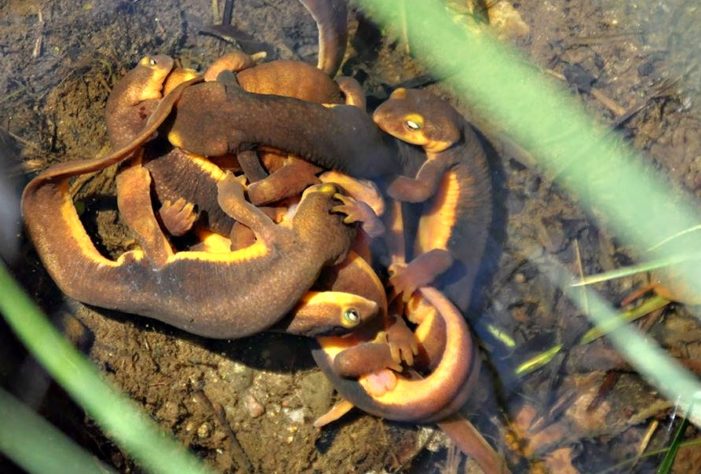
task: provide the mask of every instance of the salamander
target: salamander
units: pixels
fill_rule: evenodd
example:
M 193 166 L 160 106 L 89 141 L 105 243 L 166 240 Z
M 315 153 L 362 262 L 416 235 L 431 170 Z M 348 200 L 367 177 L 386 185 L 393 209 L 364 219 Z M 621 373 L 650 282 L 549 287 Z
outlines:
M 325 106 L 300 100 L 295 98 L 249 93 L 238 86 L 234 80 L 222 80 L 221 73 L 218 81 L 192 85 L 184 91 L 178 103 L 178 111 L 168 132 L 168 139 L 175 146 L 203 156 L 217 156 L 249 149 L 258 144 L 264 144 L 301 157 L 322 168 L 338 170 L 356 177 L 376 177 L 391 174 L 399 168 L 396 146 L 391 138 L 381 132 L 364 111 L 354 106 L 346 105 Z M 201 128 L 202 123 L 208 124 L 205 130 Z M 272 127 L 271 117 L 276 117 Z
M 216 201 L 214 190 L 223 173 L 205 159 L 177 148 L 168 150 L 161 147 L 152 152 L 148 152 L 144 164 L 154 177 L 154 191 L 162 205 L 159 216 L 171 235 L 183 235 L 198 218 L 205 227 L 223 235 L 228 235 L 233 225 L 230 218 L 222 213 Z M 237 73 L 237 81 L 245 90 L 265 94 L 284 95 L 321 103 L 339 103 L 343 101 L 341 88 L 323 72 L 313 66 L 297 61 L 273 61 L 268 63 L 256 64 L 252 57 L 240 51 L 235 51 L 222 56 L 213 62 L 204 74 L 204 81 L 214 80 L 223 71 L 233 71 Z M 257 153 L 253 150 L 239 153 L 237 162 L 251 182 L 247 189 L 248 198 L 254 205 L 264 205 L 299 193 L 308 186 L 319 182 L 316 176 L 320 169 L 302 160 L 265 151 L 261 159 L 267 162 L 271 159 L 285 165 L 272 172 L 269 166 L 262 168 Z
M 432 339 L 437 339 L 442 342 L 444 349 L 440 359 L 431 373 L 424 378 L 413 379 L 382 373 L 383 378 L 389 375 L 391 389 L 381 394 L 376 393 L 372 379 L 362 377 L 358 380 L 342 377 L 364 367 L 377 370 L 378 360 L 384 363 L 391 359 L 390 348 L 384 344 L 361 342 L 349 336 L 342 338 L 317 338 L 318 347 L 313 350 L 315 360 L 344 399 L 368 413 L 395 421 L 420 422 L 430 422 L 442 419 L 457 411 L 464 403 L 469 395 L 472 387 L 470 379 L 475 377 L 478 361 L 468 328 L 460 312 L 435 289 L 422 288 L 421 292 L 436 308 L 445 326 L 428 319 L 416 330 L 417 337 L 424 343 Z M 339 291 L 357 292 L 356 288 L 345 288 L 339 285 Z M 441 329 L 445 330 L 442 337 L 434 335 Z
M 108 98 L 105 109 L 106 124 L 111 145 L 116 149 L 133 140 L 144 127 L 149 116 L 151 116 L 162 97 L 164 83 L 173 70 L 174 66 L 174 60 L 168 56 L 162 55 L 146 56 L 139 61 L 136 67 L 132 69 L 115 85 Z
M 239 251 L 220 254 L 201 252 L 172 252 L 161 265 L 155 265 L 143 250 L 125 252 L 115 261 L 106 258 L 99 253 L 82 226 L 68 191 L 68 179 L 40 179 L 37 184 L 29 184 L 23 193 L 22 208 L 28 232 L 47 270 L 63 292 L 84 303 L 150 317 L 197 335 L 218 338 L 239 338 L 270 328 L 287 314 L 314 283 L 323 267 L 343 259 L 353 239 L 354 230 L 341 222 L 342 216 L 329 212 L 338 203 L 333 197 L 339 190 L 333 185 L 318 185 L 307 190 L 289 227 L 275 225 L 263 212 L 243 199 L 243 189 L 232 175 L 218 184 L 219 205 L 235 219 L 249 227 L 258 238 L 255 244 Z M 148 179 L 148 171 L 135 165 L 134 170 Z
M 485 472 L 506 473 L 508 469 L 504 461 L 469 421 L 456 413 L 469 396 L 478 378 L 479 362 L 469 331 L 459 311 L 436 289 L 423 288 L 412 297 L 409 306 L 410 317 L 419 325 L 416 331 L 421 349 L 414 365 L 430 372 L 425 379 L 412 370 L 396 375 L 384 367 L 392 367 L 392 355 L 388 344 L 381 342 L 364 342 L 372 338 L 376 325 L 371 323 L 345 337 L 318 337 L 314 343 L 313 355 L 317 363 L 342 397 L 342 401 L 314 422 L 315 426 L 320 427 L 337 419 L 354 406 L 374 415 L 391 420 L 422 423 L 435 422 L 457 445 L 464 453 L 474 458 Z M 325 287 L 356 293 L 378 302 L 384 308 L 380 314 L 386 314 L 387 308 L 382 283 L 363 259 L 350 255 L 342 265 L 325 269 L 319 281 Z M 346 378 L 350 373 L 360 375 L 360 379 Z
M 204 80 L 199 76 L 181 83 L 166 96 L 158 100 L 157 104 L 151 115 L 147 115 L 145 125 L 133 136 L 133 130 L 138 129 L 135 121 L 129 120 L 129 126 L 116 133 L 113 139 L 115 143 L 123 143 L 105 157 L 64 162 L 53 166 L 45 170 L 34 178 L 28 185 L 33 188 L 37 188 L 50 181 L 58 181 L 74 176 L 99 171 L 113 165 L 118 164 L 128 159 L 147 142 L 154 138 L 159 128 L 168 117 L 181 96 L 182 92 L 190 86 Z M 167 79 L 167 73 L 172 67 L 172 59 L 166 56 L 151 57 L 147 56 L 139 62 L 138 66 L 133 70 L 132 80 L 124 81 L 131 86 L 130 90 L 141 91 L 139 79 L 144 77 L 144 89 L 150 91 L 156 88 L 160 91 L 163 85 L 163 81 Z M 136 112 L 136 116 L 141 120 L 140 97 L 136 95 L 134 104 L 127 101 L 122 102 L 121 106 L 126 109 L 131 107 L 131 113 Z M 154 100 L 148 93 L 143 102 Z M 151 102 L 147 103 L 144 111 L 153 106 Z M 120 130 L 117 125 L 113 130 Z
M 188 230 L 197 219 L 201 218 L 204 225 L 219 233 L 227 234 L 234 223 L 218 208 L 213 190 L 222 173 L 204 159 L 178 148 L 169 150 L 161 145 L 151 145 L 146 147 L 144 163 L 153 176 L 155 194 L 163 205 L 159 212 L 161 220 L 172 235 L 180 235 Z M 210 80 L 222 71 L 237 71 L 237 82 L 245 89 L 266 94 L 286 95 L 322 103 L 339 103 L 345 94 L 347 101 L 360 102 L 363 93 L 353 81 L 341 78 L 342 87 L 319 70 L 305 63 L 294 61 L 276 61 L 256 65 L 251 57 L 241 52 L 232 52 L 216 60 L 204 74 L 204 80 Z M 257 174 L 258 181 L 251 183 L 248 189 L 248 197 L 254 204 L 262 205 L 299 193 L 307 186 L 318 182 L 316 175 L 321 169 L 302 160 L 288 157 L 286 165 L 269 176 L 263 171 Z M 262 169 L 254 151 L 245 151 L 238 154 L 238 161 L 248 176 L 256 175 L 255 169 Z M 129 74 L 123 79 L 110 97 L 124 95 L 127 90 L 141 88 L 140 82 L 134 80 L 135 74 Z M 172 88 L 172 77 L 178 72 L 186 79 L 192 79 L 192 72 L 175 70 L 168 77 L 166 87 Z M 108 124 L 114 122 L 109 116 L 115 113 L 115 108 L 107 108 Z M 140 128 L 131 127 L 131 132 L 134 136 Z M 264 160 L 272 155 L 268 153 L 263 156 Z
M 398 293 L 402 293 L 407 300 L 416 288 L 432 284 L 442 290 L 462 310 L 466 310 L 470 302 L 470 295 L 485 249 L 492 216 L 491 179 L 485 152 L 474 130 L 450 104 L 423 90 L 398 89 L 374 111 L 373 119 L 380 128 L 396 138 L 423 148 L 427 158 L 414 177 L 400 175 L 389 183 L 388 196 L 403 202 L 423 203 L 412 260 L 405 269 L 400 265 L 395 266 L 391 281 Z

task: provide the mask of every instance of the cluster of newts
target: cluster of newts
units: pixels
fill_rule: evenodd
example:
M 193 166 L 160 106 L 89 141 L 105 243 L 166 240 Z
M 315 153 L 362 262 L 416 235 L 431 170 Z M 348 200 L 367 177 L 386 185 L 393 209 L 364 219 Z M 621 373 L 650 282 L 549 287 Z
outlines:
M 486 242 L 491 216 L 490 179 L 485 154 L 473 129 L 450 104 L 425 91 L 398 89 L 370 115 L 360 85 L 348 78 L 332 79 L 340 62 L 336 38 L 321 56 L 318 68 L 302 62 L 277 60 L 259 64 L 241 51 L 216 59 L 203 75 L 176 66 L 169 56 L 145 57 L 115 86 L 106 105 L 106 122 L 113 151 L 104 158 L 69 161 L 50 167 L 34 178 L 24 190 L 22 207 L 27 230 L 48 272 L 64 293 L 84 303 L 153 318 L 200 336 L 233 339 L 272 329 L 314 338 L 313 357 L 335 386 L 343 400 L 315 422 L 318 427 L 331 422 L 353 406 L 386 419 L 420 423 L 435 422 L 488 472 L 505 472 L 505 464 L 468 421 L 455 414 L 471 394 L 480 362 L 461 311 L 466 309 Z M 72 178 L 117 164 L 117 202 L 122 221 L 131 229 L 139 245 L 113 260 L 100 254 L 79 218 L 68 185 Z M 421 210 L 415 226 L 405 226 L 407 203 L 418 203 Z M 385 286 L 374 270 L 391 275 Z M 405 228 L 416 228 L 409 237 Z

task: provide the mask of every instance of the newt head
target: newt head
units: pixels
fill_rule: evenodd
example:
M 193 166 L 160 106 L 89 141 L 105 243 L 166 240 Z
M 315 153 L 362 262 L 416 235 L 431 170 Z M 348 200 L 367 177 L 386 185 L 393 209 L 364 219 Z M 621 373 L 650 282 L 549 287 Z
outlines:
M 134 94 L 139 96 L 140 101 L 152 99 L 160 99 L 163 94 L 163 87 L 166 79 L 174 67 L 174 60 L 170 57 L 166 55 L 157 55 L 155 56 L 146 56 L 140 60 L 137 66 L 133 71 L 138 71 L 142 78 L 143 83 L 139 84 L 140 90 L 133 90 Z M 138 86 L 134 83 L 132 89 L 134 89 Z
M 339 336 L 350 332 L 363 325 L 377 316 L 379 308 L 378 303 L 356 294 L 337 291 L 309 291 L 300 301 L 292 312 L 292 317 L 284 326 L 284 332 L 310 337 L 327 336 Z
M 449 148 L 461 139 L 462 134 L 461 129 L 462 119 L 452 106 L 443 100 L 428 92 L 423 90 L 401 88 L 394 91 L 389 98 L 376 109 L 373 115 L 374 122 L 385 132 L 401 140 L 411 144 L 422 146 L 427 152 L 438 153 Z
M 331 212 L 340 202 L 333 197 L 340 191 L 338 187 L 330 182 L 311 186 L 305 190 L 293 218 L 292 224 L 305 244 L 318 246 L 320 257 L 329 263 L 337 263 L 343 260 L 355 236 L 355 230 L 353 226 L 346 225 L 342 221 L 345 216 Z
M 117 148 L 131 141 L 144 126 L 148 118 L 155 109 L 162 96 L 164 84 L 174 65 L 174 60 L 165 54 L 155 56 L 146 56 L 115 85 L 107 101 L 105 113 L 108 132 L 113 147 Z

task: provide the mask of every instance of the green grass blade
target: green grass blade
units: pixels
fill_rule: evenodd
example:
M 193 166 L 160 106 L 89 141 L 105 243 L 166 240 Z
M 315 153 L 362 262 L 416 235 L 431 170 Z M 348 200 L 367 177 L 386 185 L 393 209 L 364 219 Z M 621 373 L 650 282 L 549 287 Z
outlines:
M 71 440 L 56 428 L 6 391 L 0 389 L 0 451 L 29 473 L 54 474 L 62 474 L 68 471 L 74 474 L 110 473 L 110 469 Z
M 701 408 L 699 403 L 695 403 L 701 395 L 701 385 L 695 375 L 684 368 L 679 362 L 672 358 L 658 345 L 650 341 L 631 325 L 623 325 L 608 334 L 617 349 L 643 377 L 658 389 L 661 394 L 670 400 L 674 400 L 677 406 L 683 411 L 688 411 L 688 418 L 697 426 L 701 426 Z M 583 304 L 581 289 L 574 289 L 569 284 L 573 275 L 556 261 L 548 258 L 548 263 L 536 262 L 543 273 L 571 300 L 582 310 Z M 588 316 L 598 326 L 608 326 L 610 320 L 617 318 L 616 311 L 595 291 L 588 287 L 584 287 L 590 309 Z
M 152 472 L 165 474 L 176 472 L 199 473 L 209 472 L 197 458 L 188 453 L 185 448 L 161 430 L 133 403 L 102 379 L 97 369 L 71 346 L 55 329 L 9 274 L 4 264 L 0 261 L 0 310 L 9 324 L 34 356 L 75 400 L 97 421 L 100 426 L 142 466 Z M 43 456 L 42 447 L 36 447 L 36 456 Z
M 562 349 L 562 345 L 558 344 L 542 352 L 520 364 L 515 370 L 516 376 L 522 376 L 532 372 L 548 364 Z
M 670 235 L 682 235 L 685 230 L 697 227 L 701 219 L 698 202 L 691 196 L 680 199 L 669 196 L 669 183 L 652 168 L 647 160 L 629 147 L 613 133 L 589 116 L 582 105 L 560 84 L 544 76 L 513 49 L 495 40 L 485 31 L 476 32 L 453 22 L 439 0 L 421 0 L 407 9 L 406 22 L 412 52 L 439 77 L 449 77 L 446 81 L 464 101 L 471 104 L 476 112 L 486 117 L 513 140 L 532 154 L 563 188 L 574 194 L 583 204 L 604 214 L 606 225 L 611 227 L 623 241 L 636 246 L 640 253 L 652 247 L 651 259 L 661 259 L 675 256 L 701 253 L 701 239 L 668 239 Z M 359 0 L 362 7 L 374 18 L 394 31 L 400 31 L 394 2 L 378 0 Z M 701 292 L 701 265 L 685 268 L 684 284 Z M 658 249 L 660 241 L 667 242 Z
M 691 259 L 698 259 L 701 255 L 699 254 L 690 255 L 672 256 L 646 262 L 593 275 L 589 275 L 574 283 L 570 286 L 577 287 L 599 283 L 658 269 L 685 262 Z
M 592 328 L 584 334 L 580 340 L 579 344 L 587 344 L 603 336 L 628 323 L 636 320 L 644 316 L 669 304 L 669 300 L 656 295 L 647 299 L 639 306 L 630 310 L 619 314 L 605 323 Z
M 672 442 L 661 463 L 657 471 L 657 474 L 668 474 L 670 473 L 683 438 L 684 433 L 688 425 L 688 419 L 684 418 L 678 427 Z

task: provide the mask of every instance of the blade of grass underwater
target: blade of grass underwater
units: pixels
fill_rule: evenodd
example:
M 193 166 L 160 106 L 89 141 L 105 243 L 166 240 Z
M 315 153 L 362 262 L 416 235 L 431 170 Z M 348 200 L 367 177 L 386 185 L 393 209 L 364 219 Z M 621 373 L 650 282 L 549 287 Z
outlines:
M 53 474 L 61 474 L 69 471 L 74 474 L 91 474 L 97 472 L 112 472 L 109 468 L 87 452 L 43 418 L 5 391 L 0 388 L 0 419 L 2 423 L 0 427 L 0 451 L 25 470 L 32 473 Z
M 13 279 L 2 262 L 0 262 L 0 311 L 18 336 L 34 356 L 75 400 L 96 420 L 103 430 L 130 454 L 142 466 L 152 472 L 163 474 L 177 472 L 200 473 L 210 472 L 201 462 L 176 441 L 162 432 L 137 406 L 103 380 L 95 367 L 72 347 L 54 328 L 42 313 Z M 36 456 L 44 456 L 42 449 L 36 449 Z
M 640 306 L 624 312 L 617 314 L 615 318 L 606 322 L 605 324 L 595 326 L 585 333 L 580 339 L 578 344 L 582 345 L 590 343 L 625 324 L 636 320 L 648 314 L 669 304 L 669 301 L 659 296 L 654 296 L 644 301 Z M 524 376 L 548 364 L 563 347 L 559 344 L 541 352 L 518 365 L 515 371 L 515 376 Z
M 685 262 L 691 259 L 698 259 L 701 255 L 696 254 L 690 255 L 672 256 L 625 267 L 597 274 L 586 276 L 571 284 L 572 287 L 579 287 L 599 283 L 658 269 Z
M 626 466 L 631 465 L 637 460 L 659 455 L 660 454 L 667 453 L 672 447 L 666 447 L 660 449 L 648 451 L 639 456 L 633 457 L 598 472 L 597 474 L 607 474 L 613 472 L 622 472 L 622 468 Z M 698 438 L 686 441 L 679 444 L 678 449 L 684 449 L 692 447 L 701 446 L 701 438 Z
M 558 344 L 532 357 L 519 365 L 515 370 L 515 376 L 522 376 L 532 372 L 546 365 L 559 353 L 563 346 Z
M 608 225 L 625 241 L 636 246 L 640 253 L 657 246 L 661 241 L 695 227 L 701 220 L 697 210 L 699 204 L 691 195 L 676 200 L 666 191 L 670 184 L 654 171 L 647 161 L 586 113 L 583 106 L 559 84 L 541 74 L 511 48 L 497 41 L 486 31 L 475 31 L 454 23 L 439 0 L 424 0 L 412 3 L 405 16 L 413 54 L 433 71 L 434 76 L 444 77 L 463 100 L 471 104 L 535 157 L 563 187 L 571 192 L 590 208 L 605 212 Z M 398 31 L 395 3 L 381 0 L 359 0 L 360 4 L 372 18 Z M 687 239 L 675 239 L 650 254 L 653 259 L 701 252 L 701 239 L 692 243 Z M 701 265 L 685 267 L 684 284 L 701 292 Z
M 629 325 L 622 325 L 607 335 L 619 351 L 644 378 L 658 389 L 661 394 L 670 400 L 674 400 L 681 410 L 687 412 L 689 420 L 697 426 L 701 426 L 701 403 L 701 384 L 695 376 L 667 354 L 660 346 L 648 340 L 636 329 Z M 543 261 L 535 262 L 543 273 L 582 311 L 581 289 L 574 289 L 568 283 L 572 277 L 568 270 L 551 258 L 546 265 Z M 606 326 L 610 320 L 617 318 L 616 311 L 594 290 L 585 286 L 590 309 L 589 317 L 597 326 Z
M 644 316 L 669 304 L 669 300 L 659 296 L 652 296 L 644 301 L 642 304 L 637 307 L 619 314 L 616 318 L 609 320 L 604 324 L 599 325 L 592 328 L 581 337 L 579 344 L 587 344 L 630 322 L 634 321 Z
M 657 474 L 668 474 L 671 470 L 682 440 L 684 432 L 688 424 L 688 419 L 684 418 L 681 422 L 675 434 L 674 438 L 657 471 Z

